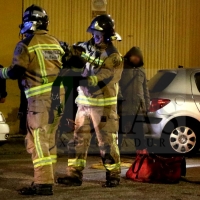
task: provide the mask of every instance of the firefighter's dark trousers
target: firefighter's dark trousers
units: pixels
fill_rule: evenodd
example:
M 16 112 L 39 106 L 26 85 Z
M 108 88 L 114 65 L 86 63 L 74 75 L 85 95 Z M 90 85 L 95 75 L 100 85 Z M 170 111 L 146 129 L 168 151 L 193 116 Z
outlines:
M 69 148 L 69 155 L 67 171 L 67 175 L 73 177 L 77 177 L 82 179 L 82 172 L 86 165 L 86 161 L 88 150 L 90 144 L 91 138 L 91 133 L 95 132 L 97 138 L 101 156 L 103 164 L 106 170 L 107 174 L 107 179 L 111 179 L 113 178 L 120 179 L 120 156 L 118 147 L 116 134 L 118 130 L 118 120 L 119 118 L 116 112 L 116 107 L 114 104 L 113 106 L 97 107 L 79 105 L 76 117 L 75 123 L 76 125 L 74 133 L 74 140 L 69 142 L 68 146 Z

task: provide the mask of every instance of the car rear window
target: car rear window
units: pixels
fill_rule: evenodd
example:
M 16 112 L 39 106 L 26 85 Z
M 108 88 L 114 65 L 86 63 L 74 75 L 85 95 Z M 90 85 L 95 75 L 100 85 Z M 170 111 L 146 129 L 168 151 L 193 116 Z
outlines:
M 196 73 L 194 76 L 195 78 L 195 82 L 199 92 L 200 92 L 200 73 Z
M 162 92 L 163 90 L 169 86 L 169 85 L 174 79 L 176 77 L 176 73 L 174 72 L 159 71 L 148 83 L 149 90 L 151 93 Z

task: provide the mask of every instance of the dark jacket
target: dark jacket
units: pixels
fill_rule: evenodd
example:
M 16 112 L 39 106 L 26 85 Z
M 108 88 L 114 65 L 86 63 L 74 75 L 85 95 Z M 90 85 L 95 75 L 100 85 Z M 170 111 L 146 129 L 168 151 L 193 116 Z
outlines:
M 144 114 L 146 113 L 148 109 L 150 104 L 150 100 L 149 93 L 147 85 L 147 81 L 144 67 L 142 66 L 138 67 L 135 67 L 131 65 L 128 60 L 126 56 L 125 55 L 124 67 L 123 74 L 122 72 L 122 77 L 119 84 L 120 86 L 120 92 L 122 96 L 122 100 L 119 106 L 119 114 L 122 115 L 127 115 Z M 143 65 L 143 58 L 140 51 L 136 53 L 140 53 L 142 64 Z M 130 50 L 127 54 L 130 56 Z M 135 53 L 134 51 L 131 53 Z
M 7 96 L 6 87 L 6 80 L 4 79 L 0 79 L 0 99 L 3 98 L 5 98 Z M 0 68 L 2 68 L 4 67 L 0 65 Z

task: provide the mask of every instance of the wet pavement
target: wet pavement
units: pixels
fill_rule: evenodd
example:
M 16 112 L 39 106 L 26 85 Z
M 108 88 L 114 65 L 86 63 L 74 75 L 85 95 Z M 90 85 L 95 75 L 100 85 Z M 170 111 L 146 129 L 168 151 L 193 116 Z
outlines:
M 122 178 L 120 186 L 116 188 L 102 188 L 101 186 L 105 179 L 105 170 L 91 169 L 92 164 L 100 163 L 100 157 L 96 156 L 89 156 L 87 162 L 87 166 L 84 172 L 84 181 L 82 186 L 68 188 L 64 186 L 55 185 L 54 190 L 54 196 L 19 196 L 16 190 L 27 185 L 31 185 L 33 173 L 33 168 L 30 157 L 26 152 L 23 145 L 23 139 L 12 139 L 12 141 L 0 146 L 0 200 L 12 200 L 25 199 L 30 200 L 34 199 L 43 200 L 69 200 L 96 199 L 100 200 L 117 199 L 138 200 L 142 199 L 147 200 L 186 200 L 190 199 L 195 200 L 200 200 L 200 158 L 198 155 L 193 158 L 187 158 L 187 178 L 189 182 L 183 180 L 178 184 L 159 184 L 141 183 L 133 182 L 125 178 L 125 174 L 128 168 L 124 167 L 122 169 Z M 64 176 L 67 163 L 67 157 L 64 153 L 59 155 L 56 172 Z M 135 158 L 129 155 L 127 156 L 122 155 L 122 161 L 132 163 Z M 62 148 L 59 152 L 63 152 Z M 66 146 L 62 145 L 65 149 Z

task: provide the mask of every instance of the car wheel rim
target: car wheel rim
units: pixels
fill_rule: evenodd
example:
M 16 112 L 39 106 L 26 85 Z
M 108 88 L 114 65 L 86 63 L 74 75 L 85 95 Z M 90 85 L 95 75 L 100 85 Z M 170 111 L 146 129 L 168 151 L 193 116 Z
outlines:
M 170 144 L 173 149 L 174 150 L 179 153 L 187 153 L 189 152 L 195 147 L 196 143 L 196 135 L 192 129 L 188 127 L 182 126 L 180 127 L 178 127 L 171 132 L 170 137 Z

